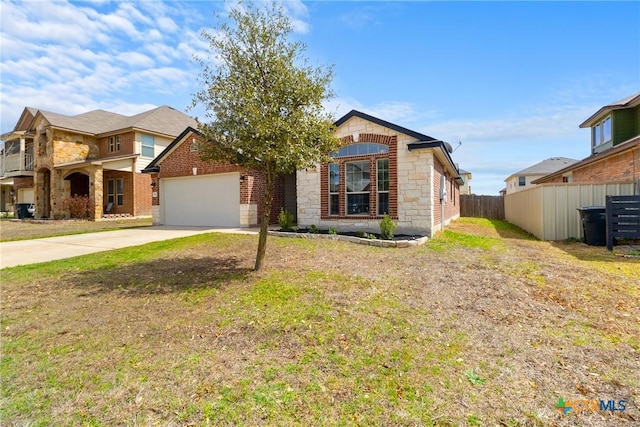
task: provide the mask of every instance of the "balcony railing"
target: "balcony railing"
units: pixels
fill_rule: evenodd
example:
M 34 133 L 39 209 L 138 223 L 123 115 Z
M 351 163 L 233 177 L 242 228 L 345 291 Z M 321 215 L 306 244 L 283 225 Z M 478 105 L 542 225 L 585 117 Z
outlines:
M 17 172 L 34 172 L 34 158 L 33 154 L 25 153 L 20 153 L 18 154 L 6 155 L 0 157 L 0 176 L 4 176 L 6 174 Z

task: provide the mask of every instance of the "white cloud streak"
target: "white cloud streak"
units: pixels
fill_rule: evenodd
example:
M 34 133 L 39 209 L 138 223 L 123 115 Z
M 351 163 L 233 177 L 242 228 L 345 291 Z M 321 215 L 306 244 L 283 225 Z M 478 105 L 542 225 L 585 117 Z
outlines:
M 3 1 L 0 40 L 2 47 L 0 54 L 0 89 L 3 95 L 0 101 L 2 133 L 12 129 L 25 106 L 46 109 L 64 114 L 76 114 L 98 108 L 125 113 L 137 113 L 162 104 L 170 104 L 177 108 L 184 108 L 189 103 L 198 71 L 192 59 L 194 54 L 206 53 L 208 46 L 201 38 L 198 21 L 193 18 L 202 15 L 202 11 L 192 9 L 199 4 L 172 2 L 97 2 L 78 4 L 64 1 L 46 2 L 29 2 Z

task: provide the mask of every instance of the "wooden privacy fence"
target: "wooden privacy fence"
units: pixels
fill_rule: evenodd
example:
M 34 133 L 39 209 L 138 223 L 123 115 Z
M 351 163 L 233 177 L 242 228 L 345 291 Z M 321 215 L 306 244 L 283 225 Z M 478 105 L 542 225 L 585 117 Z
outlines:
M 460 215 L 463 217 L 478 217 L 492 219 L 505 219 L 504 200 L 503 196 L 470 195 L 469 195 L 460 195 Z
M 606 196 L 606 241 L 608 250 L 612 250 L 615 238 L 640 239 L 640 195 L 632 196 Z

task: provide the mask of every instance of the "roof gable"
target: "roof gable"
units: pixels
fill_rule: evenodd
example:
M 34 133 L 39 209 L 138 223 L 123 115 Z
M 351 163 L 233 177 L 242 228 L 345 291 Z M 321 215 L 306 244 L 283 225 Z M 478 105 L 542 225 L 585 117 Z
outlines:
M 353 117 L 358 117 L 384 127 L 391 129 L 395 131 L 412 137 L 421 141 L 436 141 L 436 139 L 429 136 L 411 130 L 403 127 L 356 110 L 351 110 L 351 111 L 336 121 L 334 125 L 338 127 L 346 122 Z
M 604 106 L 578 126 L 582 128 L 590 127 L 597 122 L 604 116 L 612 111 L 621 109 L 632 108 L 640 105 L 640 93 L 635 93 L 637 94 L 632 95 L 608 105 Z
M 144 173 L 148 173 L 159 172 L 159 167 L 162 162 L 166 157 L 183 143 L 191 133 L 199 137 L 203 137 L 202 133 L 193 127 L 189 126 L 168 145 L 146 168 L 141 171 Z

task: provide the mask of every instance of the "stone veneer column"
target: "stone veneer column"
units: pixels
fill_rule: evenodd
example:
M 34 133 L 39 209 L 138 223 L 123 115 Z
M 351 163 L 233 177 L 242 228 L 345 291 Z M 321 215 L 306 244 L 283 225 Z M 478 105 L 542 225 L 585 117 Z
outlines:
M 89 183 L 90 201 L 93 207 L 93 218 L 94 220 L 102 218 L 103 210 L 103 171 L 102 167 L 96 166 L 90 171 L 89 176 Z
M 297 204 L 297 221 L 299 225 L 308 226 L 312 224 L 319 224 L 321 216 L 320 177 L 320 165 L 317 165 L 316 168 L 296 172 Z

